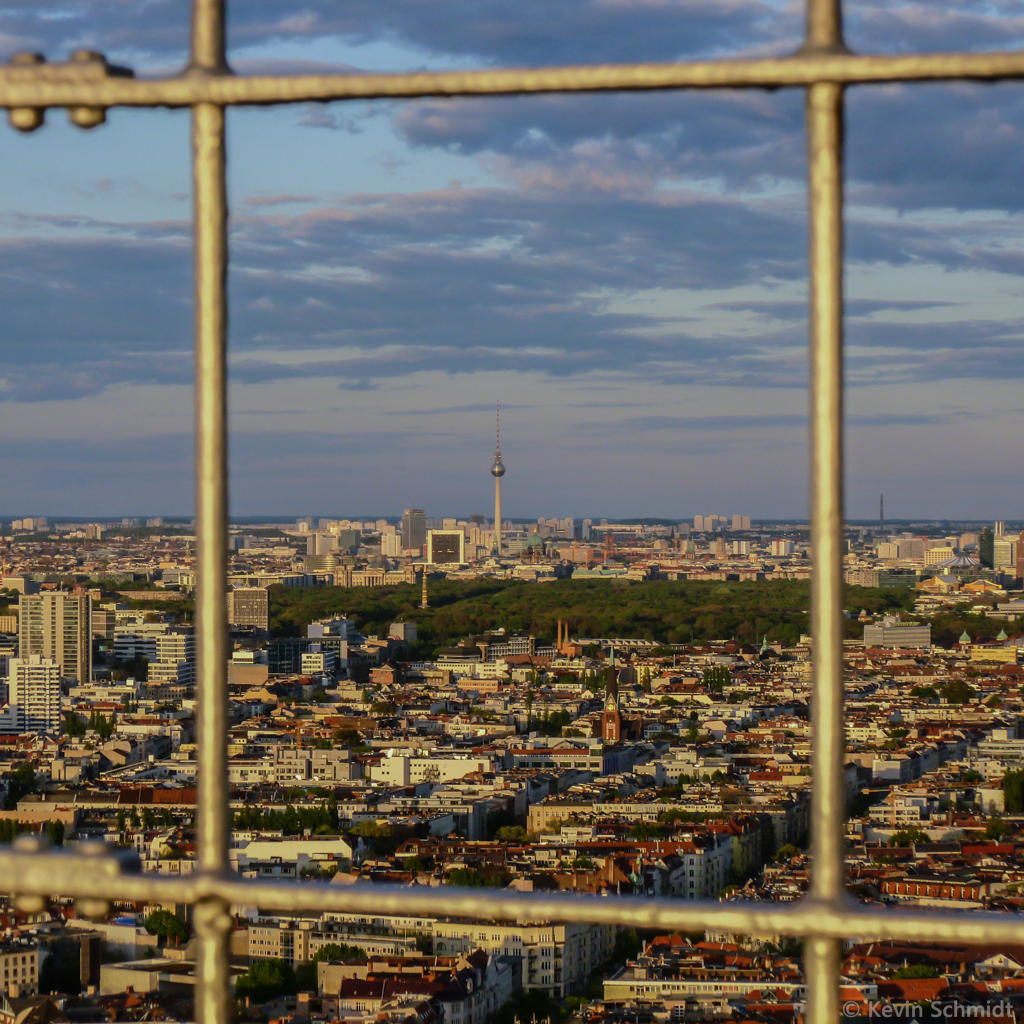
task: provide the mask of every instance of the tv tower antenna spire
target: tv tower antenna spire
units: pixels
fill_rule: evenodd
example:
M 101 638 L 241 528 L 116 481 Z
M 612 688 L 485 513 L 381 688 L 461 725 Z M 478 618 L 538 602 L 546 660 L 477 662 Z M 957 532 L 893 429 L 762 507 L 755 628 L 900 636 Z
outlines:
M 502 553 L 502 533 L 500 481 L 506 470 L 501 460 L 500 443 L 500 399 L 496 403 L 496 446 L 494 460 L 491 469 L 491 473 L 495 480 L 494 548 L 494 553 L 499 558 Z

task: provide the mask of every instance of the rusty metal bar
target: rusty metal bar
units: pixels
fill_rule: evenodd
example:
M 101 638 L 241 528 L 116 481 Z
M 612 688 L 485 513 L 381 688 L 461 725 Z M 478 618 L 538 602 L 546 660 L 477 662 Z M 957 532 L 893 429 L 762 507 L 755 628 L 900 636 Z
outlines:
M 811 387 L 811 492 L 813 684 L 812 699 L 812 896 L 819 901 L 841 906 L 846 898 L 844 883 L 845 819 L 843 692 L 843 579 L 842 566 L 843 514 L 843 207 L 843 87 L 833 83 L 817 83 L 808 90 L 806 109 L 809 160 Z M 815 936 L 805 946 L 808 1024 L 830 1024 L 839 1019 L 838 981 L 841 950 L 839 939 Z M 831 0 L 821 5 L 829 10 Z
M 725 88 L 769 88 L 809 86 L 817 82 L 833 82 L 846 85 L 906 81 L 972 80 L 989 81 L 1024 77 L 1024 52 L 877 56 L 814 51 L 783 58 L 554 68 L 382 74 L 338 74 L 283 76 L 237 76 L 224 73 L 188 72 L 174 78 L 142 80 L 114 75 L 98 81 L 63 73 L 61 64 L 32 67 L 0 66 L 0 108 L 37 109 L 56 106 L 151 106 L 184 107 L 202 103 L 225 105 L 258 105 L 354 99 Z

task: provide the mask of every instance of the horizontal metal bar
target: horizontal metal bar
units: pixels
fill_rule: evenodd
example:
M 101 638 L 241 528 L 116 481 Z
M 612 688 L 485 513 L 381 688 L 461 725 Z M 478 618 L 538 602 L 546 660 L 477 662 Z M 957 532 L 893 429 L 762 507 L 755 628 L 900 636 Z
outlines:
M 7 887 L 12 893 L 51 896 L 57 886 L 63 896 L 139 902 L 193 903 L 217 897 L 233 905 L 298 913 L 326 911 L 442 917 L 478 917 L 507 920 L 620 924 L 645 929 L 672 931 L 712 928 L 747 934 L 893 939 L 908 941 L 954 940 L 965 943 L 1010 942 L 1024 945 L 1024 918 L 990 912 L 941 912 L 867 909 L 847 900 L 837 904 L 806 898 L 791 905 L 589 896 L 572 894 L 488 893 L 446 886 L 440 887 L 249 880 L 233 874 L 196 873 L 178 877 L 155 874 L 126 874 L 97 863 L 106 859 L 62 853 L 11 854 L 0 855 L 0 876 L 11 880 Z
M 550 68 L 383 74 L 337 74 L 281 76 L 239 76 L 191 70 L 177 77 L 147 80 L 110 76 L 101 81 L 79 78 L 56 80 L 51 72 L 34 75 L 29 67 L 0 66 L 0 108 L 149 106 L 181 107 L 201 103 L 254 105 L 356 99 L 707 88 L 775 88 L 827 81 L 845 84 L 959 79 L 990 80 L 1024 77 L 1024 52 L 877 56 L 807 52 L 784 58 Z

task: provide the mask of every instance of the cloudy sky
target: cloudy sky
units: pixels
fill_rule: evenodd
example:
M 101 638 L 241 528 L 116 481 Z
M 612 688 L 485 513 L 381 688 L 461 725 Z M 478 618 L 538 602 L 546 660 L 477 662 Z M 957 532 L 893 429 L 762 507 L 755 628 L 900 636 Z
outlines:
M 770 518 L 806 515 L 806 221 L 802 94 L 790 91 L 331 104 L 230 112 L 232 511 L 238 515 L 394 515 L 415 504 L 435 515 L 487 511 L 494 401 L 503 401 L 504 507 L 509 515 L 679 516 L 713 512 Z M 1024 361 L 1024 84 L 853 89 L 848 100 L 848 515 L 873 517 L 881 490 L 891 517 L 1024 517 L 1021 464 Z M 191 513 L 190 195 L 187 112 L 117 111 L 94 133 L 70 128 L 59 111 L 33 136 L 4 135 L 0 209 L 0 516 Z M 248 0 L 232 2 L 229 57 L 238 71 L 332 69 L 409 70 L 781 53 L 795 46 L 801 26 L 798 5 L 766 0 Z M 146 73 L 168 72 L 184 59 L 189 5 L 181 0 L 0 0 L 0 49 L 62 56 L 86 46 Z M 863 51 L 1020 48 L 1024 43 L 1024 3 L 1013 0 L 848 0 L 848 40 Z

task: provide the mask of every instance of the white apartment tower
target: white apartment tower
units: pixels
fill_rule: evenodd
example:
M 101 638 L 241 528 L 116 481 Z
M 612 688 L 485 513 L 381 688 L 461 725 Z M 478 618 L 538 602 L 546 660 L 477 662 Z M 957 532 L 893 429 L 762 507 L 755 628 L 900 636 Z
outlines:
M 8 700 L 12 717 L 19 731 L 59 735 L 61 730 L 61 670 L 55 659 L 32 655 L 11 659 L 8 683 Z

